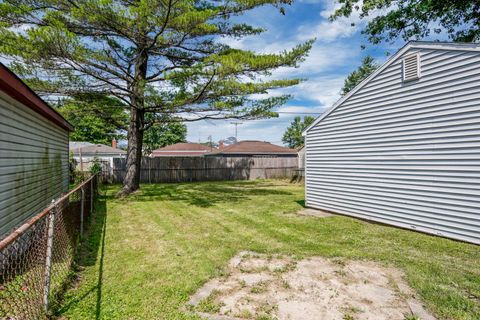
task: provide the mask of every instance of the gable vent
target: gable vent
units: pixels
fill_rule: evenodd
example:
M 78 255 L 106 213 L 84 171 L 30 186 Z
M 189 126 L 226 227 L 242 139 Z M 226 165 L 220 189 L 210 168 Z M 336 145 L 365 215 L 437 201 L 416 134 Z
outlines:
M 408 56 L 403 59 L 403 81 L 406 82 L 416 80 L 420 78 L 420 57 L 418 54 L 414 54 Z

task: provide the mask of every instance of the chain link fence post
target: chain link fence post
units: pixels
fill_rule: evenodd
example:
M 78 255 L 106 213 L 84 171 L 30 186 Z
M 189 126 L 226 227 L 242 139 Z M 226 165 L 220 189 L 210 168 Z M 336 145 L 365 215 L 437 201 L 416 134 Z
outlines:
M 94 213 L 93 212 L 93 198 L 94 194 L 93 181 L 94 177 L 92 177 L 92 179 L 90 181 L 90 214 Z
M 48 206 L 12 231 L 5 237 L 0 240 L 0 320 L 7 319 L 45 319 L 52 304 L 52 299 L 62 292 L 71 272 L 72 263 L 81 238 L 88 227 L 87 221 L 94 209 L 94 198 L 98 197 L 98 176 L 94 176 L 54 200 Z
M 81 190 L 80 209 L 80 237 L 83 238 L 84 226 L 84 210 L 85 194 L 84 187 L 83 187 L 79 190 Z
M 47 243 L 46 249 L 45 266 L 44 291 L 43 296 L 43 300 L 45 312 L 49 311 L 48 310 L 48 298 L 50 290 L 52 259 L 53 240 L 54 232 L 54 224 L 55 216 L 57 212 L 57 207 L 54 199 L 52 203 L 54 206 L 50 211 L 48 215 Z

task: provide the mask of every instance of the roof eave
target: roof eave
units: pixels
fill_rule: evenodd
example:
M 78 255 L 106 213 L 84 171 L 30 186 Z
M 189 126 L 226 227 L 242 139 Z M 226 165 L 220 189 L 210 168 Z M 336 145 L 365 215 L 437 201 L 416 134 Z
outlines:
M 29 108 L 48 119 L 57 125 L 68 131 L 73 131 L 74 127 L 55 110 L 51 107 L 29 87 L 15 74 L 0 62 L 0 90 L 4 91 L 7 95 L 20 102 Z

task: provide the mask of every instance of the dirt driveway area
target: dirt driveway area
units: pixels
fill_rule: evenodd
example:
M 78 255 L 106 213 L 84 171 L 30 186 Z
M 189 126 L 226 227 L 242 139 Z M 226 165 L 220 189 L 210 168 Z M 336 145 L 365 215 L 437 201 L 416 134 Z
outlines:
M 339 319 L 343 320 L 366 319 L 410 320 L 417 319 L 427 320 L 436 319 L 425 308 L 415 293 L 404 281 L 402 272 L 397 269 L 384 267 L 372 262 L 354 261 L 316 257 L 301 259 L 286 256 L 257 254 L 253 252 L 242 252 L 230 261 L 228 271 L 224 277 L 214 279 L 205 284 L 189 301 L 189 309 L 208 319 L 248 319 L 265 320 L 270 319 L 287 320 Z

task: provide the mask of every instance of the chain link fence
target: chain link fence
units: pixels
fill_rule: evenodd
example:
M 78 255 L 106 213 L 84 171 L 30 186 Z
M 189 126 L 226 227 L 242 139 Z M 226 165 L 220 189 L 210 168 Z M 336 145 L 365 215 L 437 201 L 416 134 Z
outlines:
M 72 265 L 76 249 L 83 232 L 84 225 L 93 211 L 93 203 L 97 193 L 98 178 L 95 176 L 85 181 L 57 200 L 38 214 L 0 241 L 0 320 L 13 319 L 41 319 L 46 317 L 49 305 L 64 290 L 72 271 Z

